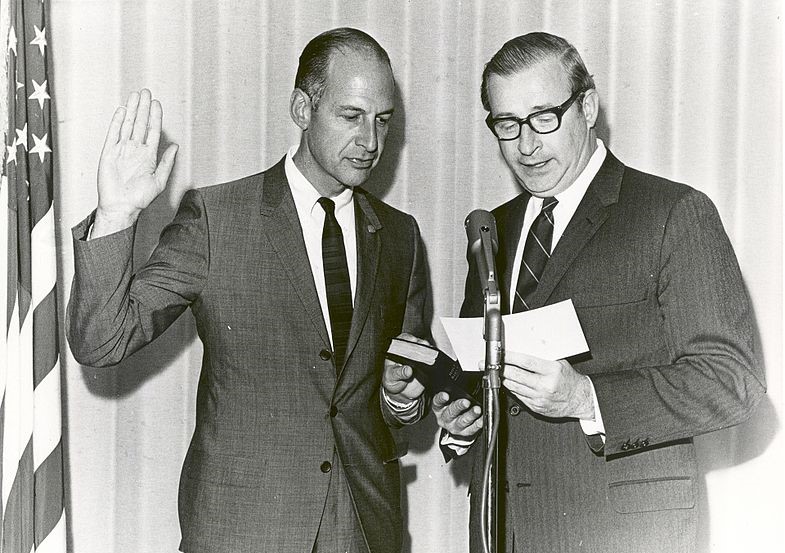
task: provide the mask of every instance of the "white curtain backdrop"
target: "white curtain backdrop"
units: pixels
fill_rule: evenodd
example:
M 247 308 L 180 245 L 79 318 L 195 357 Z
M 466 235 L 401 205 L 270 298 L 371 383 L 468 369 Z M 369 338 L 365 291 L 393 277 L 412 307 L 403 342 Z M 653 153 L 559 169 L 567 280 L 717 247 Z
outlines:
M 447 348 L 437 317 L 455 315 L 460 305 L 466 268 L 463 217 L 474 208 L 492 208 L 518 192 L 485 125 L 478 91 L 483 64 L 509 38 L 532 30 L 548 30 L 574 42 L 595 77 L 603 106 L 599 132 L 614 153 L 628 165 L 691 185 L 707 193 L 717 205 L 738 256 L 757 314 L 770 394 L 751 420 L 739 427 L 698 438 L 708 516 L 701 523 L 705 552 L 782 550 L 783 501 L 783 278 L 781 5 L 778 1 L 700 0 L 390 1 L 248 0 L 53 0 L 47 37 L 54 64 L 60 259 L 66 298 L 73 272 L 70 229 L 96 205 L 95 176 L 101 146 L 112 111 L 133 90 L 148 86 L 163 105 L 165 138 L 181 146 L 168 191 L 143 215 L 136 242 L 136 262 L 145 261 L 185 190 L 255 173 L 275 163 L 299 137 L 287 109 L 300 49 L 310 38 L 329 27 L 351 25 L 368 31 L 389 51 L 396 75 L 400 99 L 387 149 L 370 188 L 390 203 L 413 214 L 419 220 L 426 246 L 433 293 L 434 335 Z M 192 429 L 201 350 L 190 314 L 186 314 L 155 343 L 111 371 L 80 367 L 63 344 L 70 550 L 79 553 L 174 552 L 179 541 L 176 498 L 179 472 Z M 408 522 L 407 553 L 467 552 L 467 467 L 460 462 L 445 465 L 435 444 L 435 425 L 431 420 L 399 435 L 411 451 L 403 461 L 405 511 Z

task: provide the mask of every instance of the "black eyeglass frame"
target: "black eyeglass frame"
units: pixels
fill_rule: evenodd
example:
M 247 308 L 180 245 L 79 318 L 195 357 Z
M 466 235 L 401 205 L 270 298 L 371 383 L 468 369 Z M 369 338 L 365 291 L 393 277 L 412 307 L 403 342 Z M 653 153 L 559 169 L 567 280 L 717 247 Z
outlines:
M 513 116 L 494 118 L 490 112 L 485 120 L 487 126 L 498 140 L 507 141 L 516 140 L 520 137 L 522 130 L 524 124 L 528 125 L 532 131 L 538 134 L 549 134 L 555 132 L 560 128 L 563 115 L 579 97 L 589 90 L 587 89 L 578 89 L 570 98 L 560 105 L 530 113 L 526 118 L 519 118 Z M 557 126 L 552 130 L 543 132 L 536 130 L 531 123 L 531 119 L 546 113 L 551 113 L 555 115 L 557 119 Z M 496 132 L 495 128 L 495 124 L 501 121 L 515 121 L 519 126 L 519 130 L 515 137 L 508 138 L 500 138 Z

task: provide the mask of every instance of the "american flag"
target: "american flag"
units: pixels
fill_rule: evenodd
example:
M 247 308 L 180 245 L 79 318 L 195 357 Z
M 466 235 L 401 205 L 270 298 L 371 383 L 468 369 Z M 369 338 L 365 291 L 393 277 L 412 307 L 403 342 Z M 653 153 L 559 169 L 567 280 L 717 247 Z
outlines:
M 7 119 L 0 202 L 0 310 L 4 315 L 4 331 L 0 337 L 0 441 L 1 503 L 0 549 L 1 553 L 62 552 L 66 551 L 66 521 L 64 503 L 60 365 L 58 344 L 57 273 L 52 168 L 51 93 L 52 85 L 48 75 L 47 0 L 13 0 L 7 4 L 10 15 L 5 35 L 8 90 Z

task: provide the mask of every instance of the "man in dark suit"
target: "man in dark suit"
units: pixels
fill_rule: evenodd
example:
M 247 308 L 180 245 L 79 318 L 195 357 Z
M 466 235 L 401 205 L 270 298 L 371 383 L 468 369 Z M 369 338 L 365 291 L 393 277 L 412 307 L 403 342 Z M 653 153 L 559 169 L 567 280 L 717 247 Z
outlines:
M 625 166 L 594 135 L 600 101 L 593 80 L 576 50 L 564 39 L 544 33 L 531 33 L 508 41 L 484 67 L 481 99 L 502 155 L 524 192 L 493 211 L 500 235 L 497 262 L 504 312 L 515 312 L 572 299 L 591 351 L 588 355 L 550 362 L 516 351 L 516 336 L 507 336 L 501 413 L 499 517 L 500 551 L 547 552 L 690 552 L 696 548 L 697 474 L 693 436 L 737 424 L 747 418 L 765 391 L 764 374 L 755 348 L 753 315 L 735 256 L 713 204 L 704 193 Z M 433 402 L 441 424 L 453 434 L 453 450 L 461 454 L 460 439 L 478 431 L 478 411 L 440 395 Z M 475 455 L 472 501 L 472 551 L 481 551 L 480 523 L 482 455 Z M 483 296 L 475 264 L 470 266 L 461 316 L 482 316 Z
M 411 369 L 383 360 L 391 338 L 402 332 L 424 335 L 423 307 L 427 291 L 422 247 L 415 219 L 385 204 L 360 188 L 381 156 L 394 106 L 394 80 L 387 53 L 374 39 L 359 30 L 341 28 L 316 36 L 303 51 L 290 103 L 290 116 L 302 131 L 301 141 L 278 163 L 267 171 L 226 184 L 187 191 L 173 222 L 163 232 L 150 260 L 134 274 L 131 267 L 134 228 L 139 214 L 165 188 L 178 148 L 172 144 L 157 158 L 162 122 L 162 108 L 146 89 L 132 95 L 113 117 L 99 163 L 97 210 L 73 230 L 76 272 L 68 309 L 68 338 L 77 361 L 92 366 L 112 366 L 160 335 L 187 307 L 192 310 L 205 351 L 197 395 L 196 427 L 182 470 L 179 498 L 182 552 L 348 552 L 399 553 L 402 539 L 398 453 L 388 426 L 415 422 L 423 413 L 422 387 L 412 377 Z

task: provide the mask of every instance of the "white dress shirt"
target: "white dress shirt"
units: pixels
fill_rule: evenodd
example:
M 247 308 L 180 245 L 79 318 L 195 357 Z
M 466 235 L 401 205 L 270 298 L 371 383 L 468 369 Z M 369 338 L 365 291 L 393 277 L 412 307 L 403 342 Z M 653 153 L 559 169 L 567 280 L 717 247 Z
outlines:
M 285 160 L 285 173 L 290 186 L 302 230 L 310 266 L 328 333 L 332 342 L 332 334 L 327 297 L 322 254 L 322 235 L 325 216 L 325 211 L 318 202 L 321 195 L 294 164 L 293 157 L 299 147 L 295 145 L 288 150 Z M 352 189 L 348 187 L 337 196 L 330 198 L 335 204 L 335 215 L 342 231 L 348 267 L 352 297 L 355 297 L 357 274 L 357 256 L 355 214 Z

